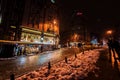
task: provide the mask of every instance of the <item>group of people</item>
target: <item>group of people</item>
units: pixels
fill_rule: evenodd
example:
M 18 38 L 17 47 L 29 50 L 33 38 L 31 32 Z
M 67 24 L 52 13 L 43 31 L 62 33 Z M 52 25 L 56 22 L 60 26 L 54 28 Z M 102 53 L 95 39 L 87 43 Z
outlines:
M 120 61 L 120 44 L 117 38 L 110 38 L 109 40 L 108 38 L 108 42 L 109 52 L 111 52 L 112 51 L 114 55 L 115 58 L 115 53 L 117 53 L 119 61 Z

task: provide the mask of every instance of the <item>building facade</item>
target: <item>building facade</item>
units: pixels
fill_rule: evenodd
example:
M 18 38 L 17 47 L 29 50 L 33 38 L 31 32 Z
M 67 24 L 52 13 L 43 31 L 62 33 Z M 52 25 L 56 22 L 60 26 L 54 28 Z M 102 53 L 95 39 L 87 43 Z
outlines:
M 59 20 L 58 15 L 59 11 L 56 5 L 57 4 L 50 1 L 52 0 L 19 0 L 21 1 L 15 0 L 1 0 L 0 11 L 0 30 L 1 32 L 0 37 L 1 35 L 0 39 L 3 40 L 21 41 L 28 42 L 36 42 L 44 44 L 55 44 L 55 45 L 59 43 Z
M 45 3 L 45 1 L 37 2 L 40 0 L 33 1 L 31 0 L 31 2 L 27 3 L 28 6 L 25 7 L 24 16 L 21 27 L 22 28 L 22 32 L 23 32 L 21 36 L 21 41 L 27 41 L 36 42 L 40 42 L 50 44 L 55 44 L 56 41 L 58 43 L 59 28 L 59 24 L 57 12 L 58 12 L 57 10 L 57 6 L 49 1 L 47 0 L 46 1 Z M 32 33 L 25 32 L 25 28 L 29 29 L 34 31 L 34 34 Z M 39 32 L 35 33 L 36 29 Z M 44 4 L 45 5 L 40 5 L 40 4 Z M 25 13 L 30 13 L 28 14 Z M 30 8 L 28 7 L 30 6 Z
M 10 57 L 24 54 L 39 53 L 41 50 L 41 52 L 45 50 L 50 50 L 54 47 L 58 46 L 59 42 L 59 18 L 58 13 L 59 15 L 59 10 L 55 2 L 53 2 L 50 0 L 0 0 L 0 38 L 0 57 Z M 9 52 L 9 53 L 7 52 L 8 50 Z
M 1 32 L 0 35 L 0 39 L 7 40 L 18 40 L 17 37 L 20 37 L 20 33 L 19 29 L 20 31 L 19 27 L 20 29 L 19 25 L 21 25 L 23 13 L 25 4 L 24 0 L 19 1 L 17 0 L 0 0 L 1 1 L 0 4 L 1 2 L 0 9 L 0 28 Z

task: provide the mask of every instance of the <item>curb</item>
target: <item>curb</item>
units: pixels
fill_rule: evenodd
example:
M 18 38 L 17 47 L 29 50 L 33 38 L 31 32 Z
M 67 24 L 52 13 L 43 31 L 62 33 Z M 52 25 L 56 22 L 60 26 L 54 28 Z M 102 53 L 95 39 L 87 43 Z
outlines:
M 9 58 L 0 58 L 0 61 L 7 60 L 12 60 L 17 58 L 17 56 Z

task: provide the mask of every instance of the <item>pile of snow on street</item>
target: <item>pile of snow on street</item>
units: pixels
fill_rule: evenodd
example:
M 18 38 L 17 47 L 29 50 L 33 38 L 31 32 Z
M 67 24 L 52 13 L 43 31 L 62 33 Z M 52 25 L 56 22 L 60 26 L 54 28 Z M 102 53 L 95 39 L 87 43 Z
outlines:
M 75 56 L 74 56 L 67 58 L 67 62 L 66 64 L 65 60 L 63 60 L 57 63 L 53 64 L 51 64 L 51 68 L 49 69 L 48 70 L 48 66 L 44 66 L 39 68 L 39 69 L 28 73 L 24 75 L 17 78 L 16 80 L 73 80 L 71 79 L 76 80 L 85 79 L 83 78 L 87 77 L 88 73 L 90 72 L 94 72 L 95 69 L 99 69 L 95 64 L 98 59 L 99 59 L 100 51 L 102 49 L 97 49 L 93 50 L 85 51 L 84 54 L 82 52 L 78 54 L 77 55 L 76 59 Z

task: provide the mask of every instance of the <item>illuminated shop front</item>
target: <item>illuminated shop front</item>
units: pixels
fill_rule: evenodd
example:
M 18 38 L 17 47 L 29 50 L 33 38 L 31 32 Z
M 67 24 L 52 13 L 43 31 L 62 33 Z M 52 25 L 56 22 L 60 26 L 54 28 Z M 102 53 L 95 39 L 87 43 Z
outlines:
M 42 42 L 41 39 L 41 34 L 43 34 L 39 31 L 28 28 L 22 28 L 21 39 L 20 41 L 27 42 L 39 43 L 46 44 L 53 44 L 51 45 L 55 44 L 55 35 L 53 34 L 48 33 L 44 33 L 44 37 Z

